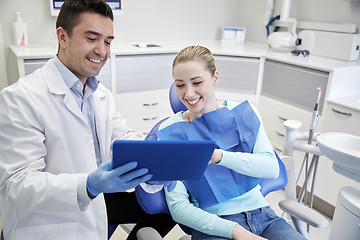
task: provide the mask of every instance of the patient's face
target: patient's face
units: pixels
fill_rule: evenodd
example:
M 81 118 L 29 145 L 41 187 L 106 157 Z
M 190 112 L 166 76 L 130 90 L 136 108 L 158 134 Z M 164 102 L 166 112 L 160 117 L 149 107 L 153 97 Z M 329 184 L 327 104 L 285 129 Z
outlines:
M 185 105 L 194 116 L 199 117 L 211 111 L 216 110 L 218 105 L 215 96 L 214 90 L 214 86 L 218 79 L 218 74 L 212 75 L 203 62 L 195 61 L 189 61 L 182 63 L 178 63 L 173 69 L 173 74 L 175 83 L 175 87 L 177 94 L 179 98 Z

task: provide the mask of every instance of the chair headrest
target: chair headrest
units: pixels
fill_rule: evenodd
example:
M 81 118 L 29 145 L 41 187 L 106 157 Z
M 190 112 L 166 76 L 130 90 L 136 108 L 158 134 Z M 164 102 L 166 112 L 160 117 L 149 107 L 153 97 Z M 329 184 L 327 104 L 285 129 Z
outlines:
M 172 84 L 169 91 L 169 99 L 171 107 L 174 113 L 176 113 L 180 111 L 186 111 L 187 109 L 187 108 L 181 101 L 178 97 L 176 93 L 175 86 L 175 85 L 173 82 Z

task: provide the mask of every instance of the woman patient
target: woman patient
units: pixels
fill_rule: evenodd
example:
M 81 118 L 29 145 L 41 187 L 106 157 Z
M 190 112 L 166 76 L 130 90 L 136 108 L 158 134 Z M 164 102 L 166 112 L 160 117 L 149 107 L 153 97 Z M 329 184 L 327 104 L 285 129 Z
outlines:
M 214 152 L 202 179 L 194 181 L 178 181 L 174 190 L 170 192 L 165 190 L 166 198 L 172 217 L 178 222 L 192 228 L 192 239 L 293 239 L 305 239 L 283 219 L 275 214 L 266 201 L 260 191 L 260 178 L 276 178 L 279 173 L 279 167 L 271 145 L 262 125 L 258 111 L 246 101 L 239 103 L 228 101 L 218 103 L 215 95 L 214 88 L 219 79 L 213 56 L 207 48 L 200 46 L 189 46 L 178 53 L 173 62 L 173 74 L 176 92 L 179 98 L 188 109 L 172 116 L 161 125 L 157 134 L 158 140 L 193 140 L 210 139 L 215 141 L 218 147 Z

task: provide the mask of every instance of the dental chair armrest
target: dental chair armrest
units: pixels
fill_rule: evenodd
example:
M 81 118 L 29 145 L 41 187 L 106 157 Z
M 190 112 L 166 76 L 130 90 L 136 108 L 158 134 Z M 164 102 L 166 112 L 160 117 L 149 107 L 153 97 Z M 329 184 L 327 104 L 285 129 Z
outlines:
M 153 228 L 149 227 L 145 227 L 140 229 L 139 229 L 136 235 L 138 240 L 163 240 L 163 239 L 159 233 Z
M 279 202 L 279 206 L 281 210 L 282 210 L 291 216 L 296 218 L 314 227 L 320 228 L 325 227 L 329 224 L 328 223 L 327 219 L 317 212 L 309 207 L 297 202 L 298 201 L 290 200 L 283 200 Z

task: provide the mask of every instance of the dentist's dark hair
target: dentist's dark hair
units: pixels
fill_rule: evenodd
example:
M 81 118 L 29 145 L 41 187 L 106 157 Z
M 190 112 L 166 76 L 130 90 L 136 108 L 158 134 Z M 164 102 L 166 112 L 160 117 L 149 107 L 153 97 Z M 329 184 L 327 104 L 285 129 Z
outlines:
M 79 24 L 81 14 L 86 12 L 93 13 L 97 13 L 103 16 L 108 17 L 113 21 L 113 14 L 112 10 L 107 3 L 103 0 L 65 0 L 63 4 L 60 9 L 56 23 L 56 29 L 62 27 L 67 33 L 71 38 L 73 28 Z

